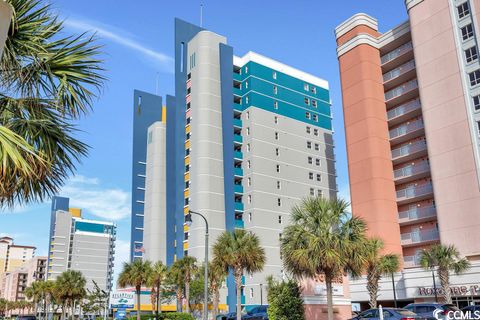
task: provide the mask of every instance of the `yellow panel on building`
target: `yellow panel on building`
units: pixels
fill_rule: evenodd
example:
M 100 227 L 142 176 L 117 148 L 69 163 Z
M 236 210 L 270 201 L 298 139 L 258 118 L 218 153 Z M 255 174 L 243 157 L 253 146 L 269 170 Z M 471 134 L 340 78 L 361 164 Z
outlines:
M 189 230 L 189 226 L 188 225 L 184 225 L 184 232 L 188 232 Z
M 190 132 L 190 125 L 187 125 L 185 129 L 185 132 L 188 133 Z
M 190 163 L 190 158 L 188 155 L 185 159 L 185 165 L 189 165 Z
M 183 245 L 183 249 L 186 250 L 188 249 L 188 242 L 184 242 Z
M 185 177 L 185 181 L 189 181 L 190 179 L 190 175 L 191 174 L 187 173 L 183 176 Z
M 166 119 L 167 111 L 166 106 L 163 106 L 162 109 L 162 122 L 165 123 L 166 123 Z
M 78 208 L 69 208 L 69 212 L 71 213 L 73 217 L 76 217 L 81 218 L 81 215 L 82 209 Z
M 189 213 L 189 207 L 188 206 L 184 208 L 184 213 L 185 215 Z
M 189 196 L 189 190 L 188 189 L 184 191 L 184 198 L 188 198 Z
M 190 140 L 189 140 L 185 142 L 185 149 L 189 149 L 190 147 Z

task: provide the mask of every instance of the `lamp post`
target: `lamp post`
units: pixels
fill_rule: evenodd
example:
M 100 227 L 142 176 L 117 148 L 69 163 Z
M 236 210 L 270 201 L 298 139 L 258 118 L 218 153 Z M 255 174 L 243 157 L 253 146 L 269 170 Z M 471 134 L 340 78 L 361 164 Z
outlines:
M 394 303 L 394 307 L 397 308 L 397 303 L 396 292 L 394 276 L 394 273 L 391 273 L 392 285 L 393 291 Z
M 434 294 L 435 298 L 435 302 L 438 302 L 437 290 L 436 285 L 435 279 L 435 275 L 434 271 L 435 267 L 433 265 L 431 268 L 432 273 L 433 285 Z
M 260 294 L 261 304 L 263 307 L 263 285 L 262 283 L 258 284 L 260 285 Z
M 204 314 L 203 319 L 206 320 L 208 319 L 208 247 L 209 231 L 208 222 L 204 215 L 200 213 L 193 211 L 189 210 L 189 212 L 185 217 L 185 223 L 189 226 L 191 226 L 192 222 L 192 214 L 194 214 L 198 215 L 204 219 L 206 229 L 205 234 L 205 263 L 204 286 Z

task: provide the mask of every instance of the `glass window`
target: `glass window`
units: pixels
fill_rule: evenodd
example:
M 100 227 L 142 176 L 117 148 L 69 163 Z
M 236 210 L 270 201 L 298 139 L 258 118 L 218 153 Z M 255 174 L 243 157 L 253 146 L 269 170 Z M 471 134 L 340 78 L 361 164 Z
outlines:
M 321 181 L 321 175 L 319 174 L 316 175 L 316 180 L 319 181 Z
M 278 140 L 279 139 L 279 135 L 278 132 L 275 132 L 275 139 Z
M 281 199 L 279 197 L 277 200 L 277 205 L 280 206 L 282 205 Z
M 272 74 L 273 79 L 277 79 L 277 74 L 274 70 Z
M 478 122 L 477 123 L 477 129 L 479 136 L 480 134 L 480 121 Z
M 306 131 L 309 135 L 311 131 L 311 128 L 307 126 L 306 129 Z
M 309 179 L 312 180 L 313 180 L 313 176 L 315 175 L 311 172 L 309 172 Z
M 312 188 L 310 188 L 310 195 L 312 195 L 313 197 L 314 193 L 314 189 Z
M 273 90 L 274 94 L 277 94 L 278 92 L 278 87 L 275 85 L 274 84 Z
M 309 141 L 307 141 L 307 148 L 310 149 L 311 149 L 311 144 L 313 144 Z
M 317 136 L 318 136 L 319 133 L 318 129 L 314 129 L 314 135 Z
M 312 106 L 316 108 L 317 106 L 317 101 L 316 100 L 312 100 Z
M 281 189 L 281 182 L 279 181 L 277 181 L 277 189 Z
M 315 114 L 313 114 L 313 120 L 316 122 L 318 122 L 318 116 Z
M 277 124 L 278 124 L 278 118 L 276 115 L 274 118 L 274 123 Z
M 480 95 L 476 95 L 478 96 L 474 96 L 473 99 L 475 111 L 479 111 L 480 109 Z
M 459 19 L 461 19 L 470 14 L 470 11 L 468 3 L 469 2 L 465 2 L 463 3 L 457 7 L 457 10 Z
M 316 87 L 312 86 L 311 88 L 311 92 L 315 94 L 316 94 Z
M 317 142 L 315 145 L 315 150 L 318 151 L 319 149 L 319 145 Z
M 308 112 L 306 112 L 305 117 L 306 115 L 306 119 L 310 119 L 311 117 L 310 113 Z
M 279 224 L 282 224 L 282 217 L 280 214 L 278 217 Z
M 277 163 L 276 168 L 277 173 L 281 172 L 280 171 L 280 164 L 279 166 Z
M 472 24 L 469 24 L 462 28 L 461 27 L 462 38 L 464 41 L 470 39 L 472 36 L 473 38 L 473 28 Z
M 312 164 L 313 159 L 311 158 L 313 157 L 308 157 L 308 163 L 311 164 Z
M 279 148 L 276 148 L 276 156 L 279 156 Z
M 310 105 L 310 99 L 306 97 L 305 96 L 304 101 L 306 105 Z
M 320 159 L 318 158 L 316 158 L 316 165 L 319 166 L 320 166 Z
M 465 54 L 466 62 L 469 63 L 470 63 L 478 59 L 478 56 L 477 47 L 475 46 L 472 47 L 465 50 Z
M 304 84 L 304 89 L 305 91 L 309 91 L 309 84 L 305 83 Z
M 278 109 L 278 102 L 276 101 L 274 101 L 274 109 Z
M 250 129 L 248 126 L 246 129 L 246 134 L 249 135 L 250 135 Z
M 474 86 L 480 84 L 480 69 L 478 70 L 476 70 L 469 74 L 469 78 L 471 86 Z

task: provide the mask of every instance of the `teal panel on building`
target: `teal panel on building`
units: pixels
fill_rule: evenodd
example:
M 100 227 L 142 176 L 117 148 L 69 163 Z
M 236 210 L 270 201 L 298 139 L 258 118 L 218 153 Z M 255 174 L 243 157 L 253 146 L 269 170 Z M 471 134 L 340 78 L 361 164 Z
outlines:
M 75 231 L 80 231 L 98 233 L 105 233 L 106 230 L 105 229 L 106 226 L 102 224 L 79 221 L 76 221 L 75 224 Z

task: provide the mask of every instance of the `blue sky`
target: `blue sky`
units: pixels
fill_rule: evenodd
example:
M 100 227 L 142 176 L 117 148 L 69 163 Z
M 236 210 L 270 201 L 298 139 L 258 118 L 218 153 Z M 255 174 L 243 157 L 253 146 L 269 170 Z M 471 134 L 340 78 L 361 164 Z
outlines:
M 364 12 L 379 19 L 380 31 L 385 31 L 403 22 L 407 18 L 403 0 L 346 0 L 326 1 L 248 0 L 238 1 L 216 0 L 192 1 L 144 0 L 138 1 L 116 0 L 50 0 L 56 11 L 66 20 L 65 33 L 76 33 L 87 31 L 96 31 L 104 47 L 108 82 L 100 97 L 94 104 L 94 112 L 79 121 L 80 137 L 91 146 L 90 154 L 78 166 L 77 175 L 68 182 L 60 195 L 71 197 L 72 205 L 84 208 L 84 214 L 87 218 L 114 220 L 118 226 L 117 258 L 116 268 L 128 257 L 128 245 L 130 234 L 129 209 L 130 205 L 132 118 L 133 88 L 155 93 L 157 76 L 159 85 L 159 95 L 173 94 L 173 18 L 178 17 L 193 23 L 200 23 L 200 3 L 204 5 L 204 27 L 227 37 L 229 44 L 233 46 L 236 55 L 242 55 L 249 51 L 256 52 L 328 80 L 330 84 L 333 107 L 338 179 L 341 196 L 348 197 L 348 178 L 344 137 L 340 85 L 334 30 L 337 25 L 357 12 Z M 50 212 L 50 202 L 0 212 L 0 235 L 7 234 L 14 237 L 18 244 L 35 245 L 39 256 L 47 253 Z

